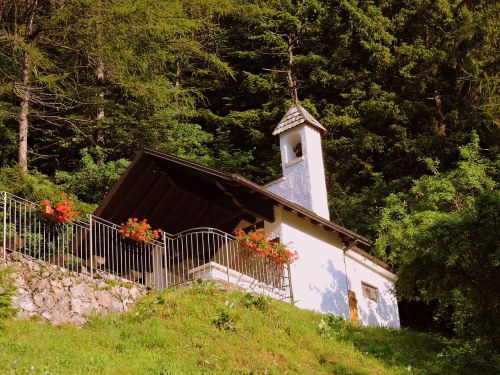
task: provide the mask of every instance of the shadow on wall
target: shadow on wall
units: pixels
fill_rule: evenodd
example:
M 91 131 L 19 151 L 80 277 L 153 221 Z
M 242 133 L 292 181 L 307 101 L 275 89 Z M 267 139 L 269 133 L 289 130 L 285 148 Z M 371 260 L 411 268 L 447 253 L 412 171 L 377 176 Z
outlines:
M 366 308 L 359 311 L 360 315 L 360 321 L 367 325 L 374 326 L 390 327 L 399 326 L 399 315 L 396 303 L 387 304 L 386 299 L 390 296 L 386 295 L 381 295 L 378 303 L 370 300 L 365 304 Z M 389 283 L 384 283 L 384 288 L 392 294 L 394 293 Z
M 329 260 L 327 265 L 327 269 L 330 279 L 328 283 L 325 283 L 325 287 L 321 288 L 312 284 L 309 285 L 309 289 L 312 290 L 321 295 L 321 300 L 320 311 L 323 313 L 330 313 L 348 318 L 349 316 L 349 310 L 347 294 L 346 276 L 344 271 L 335 267 L 333 261 Z

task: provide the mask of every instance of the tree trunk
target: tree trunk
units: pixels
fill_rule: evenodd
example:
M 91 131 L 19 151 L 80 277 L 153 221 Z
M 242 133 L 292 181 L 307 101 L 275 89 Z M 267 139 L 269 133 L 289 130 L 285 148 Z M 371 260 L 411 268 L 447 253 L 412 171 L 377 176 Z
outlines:
M 180 62 L 178 59 L 176 62 L 176 70 L 175 81 L 175 85 L 176 87 L 180 86 L 181 80 L 181 76 L 182 74 Z
M 30 73 L 32 61 L 28 51 L 24 50 L 23 55 L 22 71 L 20 81 L 16 82 L 14 86 L 14 92 L 20 101 L 20 106 L 18 119 L 19 123 L 18 154 L 18 163 L 22 172 L 26 174 L 28 171 L 28 142 L 29 120 L 31 95 L 30 88 Z M 26 41 L 30 40 L 32 35 L 34 18 L 38 4 L 38 0 L 34 0 L 28 15 L 24 37 Z M 15 20 L 14 35 L 16 39 L 18 36 L 17 15 L 17 5 L 16 3 L 15 12 Z
M 103 103 L 104 99 L 104 91 L 102 88 L 101 90 L 98 95 L 101 102 L 98 106 L 97 110 L 96 119 L 99 124 L 103 119 L 104 119 L 105 115 Z M 104 86 L 105 73 L 104 72 L 104 64 L 101 59 L 98 64 L 96 75 L 97 75 L 97 80 L 98 84 L 101 88 Z
M 97 108 L 96 119 L 97 130 L 96 139 L 96 144 L 102 149 L 98 154 L 98 164 L 104 164 L 104 154 L 103 150 L 105 145 L 105 133 L 103 127 L 102 129 L 103 124 L 102 124 L 105 117 L 104 102 L 104 90 L 105 70 L 103 61 L 99 59 L 98 66 L 96 72 L 97 78 L 97 82 L 101 90 L 98 95 L 100 103 Z
M 23 173 L 28 173 L 28 162 L 27 158 L 28 150 L 28 138 L 30 102 L 29 81 L 31 65 L 31 59 L 27 52 L 24 52 L 23 67 L 21 81 L 16 90 L 18 98 L 20 99 L 19 122 L 19 132 L 18 159 L 18 163 Z
M 294 103 L 298 103 L 298 95 L 297 91 L 296 82 L 293 76 L 293 68 L 294 58 L 293 53 L 294 43 L 293 38 L 290 34 L 288 37 L 288 46 L 287 50 L 288 62 L 286 73 L 287 71 L 287 80 L 291 96 Z
M 100 89 L 98 95 L 99 101 L 96 114 L 96 125 L 97 129 L 96 136 L 96 143 L 100 150 L 98 150 L 97 160 L 98 164 L 104 165 L 105 132 L 103 128 L 103 124 L 105 116 L 104 100 L 105 96 L 104 90 L 105 80 L 105 65 L 101 53 L 103 44 L 102 26 L 101 28 L 102 16 L 102 2 L 99 0 L 96 4 L 97 17 L 96 28 L 96 36 L 98 56 L 98 64 L 96 68 L 96 74 L 97 84 Z

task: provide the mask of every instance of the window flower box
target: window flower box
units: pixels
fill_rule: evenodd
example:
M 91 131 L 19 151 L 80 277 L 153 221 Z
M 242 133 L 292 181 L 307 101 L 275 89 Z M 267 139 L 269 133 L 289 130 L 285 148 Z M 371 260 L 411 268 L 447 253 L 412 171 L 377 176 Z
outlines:
M 267 234 L 263 228 L 245 233 L 241 228 L 234 234 L 243 246 L 256 252 L 261 256 L 269 259 L 279 265 L 290 264 L 298 259 L 298 255 L 296 251 L 289 250 L 288 246 L 277 241 L 270 241 Z
M 126 241 L 127 240 L 138 242 L 150 242 L 159 238 L 161 233 L 161 229 L 153 229 L 146 219 L 139 221 L 138 218 L 128 218 L 127 222 L 121 224 L 121 227 L 118 231 Z
M 51 221 L 58 223 L 69 223 L 77 219 L 78 213 L 74 208 L 74 202 L 71 196 L 67 196 L 63 191 L 59 197 L 55 197 L 51 200 L 47 199 L 43 199 L 40 203 L 39 212 L 42 217 Z

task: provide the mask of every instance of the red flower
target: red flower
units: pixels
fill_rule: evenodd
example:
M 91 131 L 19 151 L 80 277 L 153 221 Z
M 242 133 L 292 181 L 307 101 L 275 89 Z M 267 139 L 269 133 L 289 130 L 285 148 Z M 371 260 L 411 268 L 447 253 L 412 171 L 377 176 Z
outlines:
M 41 201 L 40 204 L 41 205 L 40 210 L 41 215 L 48 219 L 61 223 L 70 222 L 77 216 L 77 212 L 73 209 L 74 203 L 72 197 L 67 197 L 66 193 L 63 192 L 60 194 L 61 198 L 54 197 L 54 205 L 50 200 L 46 198 Z
M 128 218 L 126 223 L 122 223 L 121 227 L 118 231 L 125 238 L 129 238 L 141 242 L 147 242 L 158 239 L 161 233 L 161 229 L 157 229 L 153 230 L 147 222 L 147 218 L 140 221 L 136 218 Z
M 235 230 L 235 235 L 241 242 L 242 246 L 246 247 L 258 253 L 260 257 L 265 257 L 280 265 L 293 262 L 297 260 L 298 256 L 297 252 L 293 252 L 285 245 L 276 241 L 269 241 L 268 236 L 263 227 L 259 229 L 246 233 L 241 229 Z

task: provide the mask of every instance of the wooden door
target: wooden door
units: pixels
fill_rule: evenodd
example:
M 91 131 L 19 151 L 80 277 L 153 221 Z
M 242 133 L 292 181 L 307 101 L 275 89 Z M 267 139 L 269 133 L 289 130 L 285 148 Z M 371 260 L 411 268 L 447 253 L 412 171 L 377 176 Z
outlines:
M 357 301 L 356 296 L 354 291 L 350 290 L 348 290 L 349 307 L 350 313 L 350 318 L 353 322 L 358 323 L 359 323 L 359 319 L 357 305 Z

